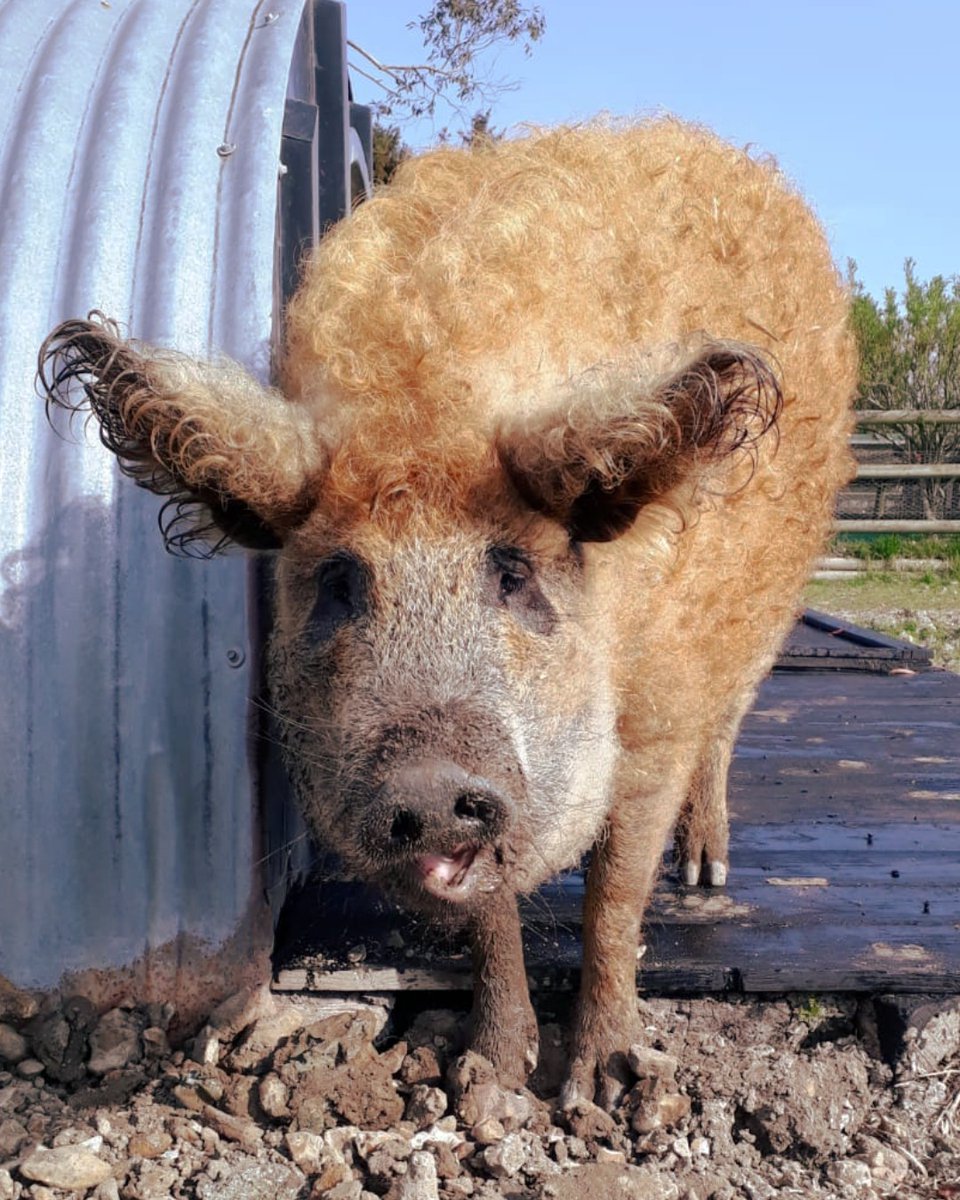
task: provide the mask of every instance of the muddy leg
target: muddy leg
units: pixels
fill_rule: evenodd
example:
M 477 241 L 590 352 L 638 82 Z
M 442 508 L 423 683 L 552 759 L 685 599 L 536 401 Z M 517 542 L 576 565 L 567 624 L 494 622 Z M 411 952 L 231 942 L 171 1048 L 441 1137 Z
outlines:
M 503 1085 L 513 1087 L 522 1086 L 537 1063 L 539 1045 L 537 1024 L 530 1000 L 524 962 L 517 902 L 514 894 L 498 893 L 471 924 L 474 976 L 471 1047 L 492 1062 Z
M 683 794 L 682 786 L 675 786 L 650 799 L 640 820 L 635 809 L 619 816 L 614 810 L 605 833 L 595 847 L 587 881 L 583 922 L 584 954 L 581 985 L 568 1077 L 560 1097 L 565 1108 L 582 1101 L 595 1101 L 609 1110 L 620 1100 L 627 1079 L 626 1050 L 642 1037 L 637 1006 L 636 970 L 641 918 L 661 861 L 664 845 L 677 808 L 677 797 Z

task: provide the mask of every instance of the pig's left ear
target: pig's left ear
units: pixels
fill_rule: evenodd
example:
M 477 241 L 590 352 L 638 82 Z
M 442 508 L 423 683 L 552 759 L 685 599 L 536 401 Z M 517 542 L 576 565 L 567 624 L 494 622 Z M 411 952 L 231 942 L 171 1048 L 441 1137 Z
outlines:
M 101 441 L 119 460 L 120 469 L 139 485 L 168 498 L 159 520 L 168 550 L 206 557 L 232 542 L 253 549 L 275 548 L 312 511 L 327 456 L 317 439 L 309 413 L 274 390 L 266 389 L 235 363 L 206 363 L 123 339 L 114 323 L 95 313 L 87 320 L 65 321 L 49 335 L 39 353 L 38 385 L 48 407 L 88 413 L 98 422 Z
M 557 405 L 501 429 L 497 441 L 498 455 L 509 477 L 527 504 L 562 523 L 577 541 L 609 541 L 626 531 L 644 505 L 665 495 L 682 480 L 737 452 L 754 454 L 758 438 L 775 426 L 782 404 L 781 388 L 772 368 L 757 350 L 736 343 L 708 342 L 670 374 L 644 380 L 642 369 L 616 364 L 597 367 L 574 382 Z

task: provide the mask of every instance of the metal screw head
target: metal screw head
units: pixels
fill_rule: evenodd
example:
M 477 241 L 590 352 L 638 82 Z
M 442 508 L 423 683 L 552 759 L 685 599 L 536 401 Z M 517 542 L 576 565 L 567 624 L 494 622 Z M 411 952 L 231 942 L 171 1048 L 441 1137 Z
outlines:
M 236 144 L 224 142 L 217 147 L 217 153 L 220 157 L 225 158 L 229 157 L 235 152 L 237 148 Z
M 232 647 L 227 650 L 226 655 L 227 661 L 230 667 L 234 668 L 238 668 L 244 664 L 245 660 L 245 652 L 241 649 L 236 647 Z

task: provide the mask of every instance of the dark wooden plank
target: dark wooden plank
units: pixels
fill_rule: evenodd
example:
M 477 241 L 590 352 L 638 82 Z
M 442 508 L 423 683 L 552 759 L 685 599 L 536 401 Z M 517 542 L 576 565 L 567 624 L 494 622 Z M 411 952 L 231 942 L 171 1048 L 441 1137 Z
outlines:
M 924 670 L 930 666 L 932 655 L 928 648 L 857 626 L 824 613 L 807 609 L 793 628 L 777 659 L 777 669 L 834 669 L 885 672 L 901 667 Z

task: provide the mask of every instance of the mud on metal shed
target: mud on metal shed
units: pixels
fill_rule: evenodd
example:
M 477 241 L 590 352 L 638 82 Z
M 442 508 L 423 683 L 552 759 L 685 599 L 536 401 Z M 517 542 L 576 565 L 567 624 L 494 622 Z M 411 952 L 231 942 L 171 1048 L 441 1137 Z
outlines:
M 272 939 L 258 770 L 247 725 L 257 669 L 251 636 L 257 583 L 243 557 L 188 564 L 165 554 L 156 530 L 156 501 L 119 481 L 112 458 L 78 428 L 66 443 L 51 431 L 33 387 L 37 348 L 56 322 L 100 308 L 142 339 L 196 353 L 229 355 L 268 379 L 283 299 L 295 283 L 298 255 L 369 186 L 370 117 L 350 102 L 345 61 L 345 7 L 322 0 L 3 0 L 0 13 L 4 66 L 0 78 L 2 223 L 0 227 L 0 475 L 6 511 L 0 532 L 0 728 L 4 745 L 0 805 L 0 974 L 20 987 L 48 989 L 62 983 L 106 1002 L 123 991 L 172 1001 L 185 1016 L 249 978 L 265 978 Z M 287 818 L 279 801 L 272 813 L 277 838 L 286 839 Z

